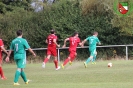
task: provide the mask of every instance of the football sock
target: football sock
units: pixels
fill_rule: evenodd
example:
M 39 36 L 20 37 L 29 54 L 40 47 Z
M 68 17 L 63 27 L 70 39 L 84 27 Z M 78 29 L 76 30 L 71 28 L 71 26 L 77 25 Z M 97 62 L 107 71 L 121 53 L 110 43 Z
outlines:
M 87 64 L 90 62 L 90 58 L 89 57 L 86 61 L 86 65 Z
M 24 71 L 21 71 L 21 74 L 20 74 L 24 81 L 25 82 L 27 82 L 27 79 Z
M 58 61 L 56 60 L 54 60 L 55 67 L 58 68 Z
M 69 61 L 69 59 L 68 58 L 64 61 L 63 66 L 65 66 Z
M 20 75 L 20 71 L 17 70 L 15 74 L 14 81 L 16 83 L 17 83 Z
M 73 59 L 72 57 L 70 61 L 73 62 L 73 60 L 74 60 L 76 56 L 74 55 Z
M 4 75 L 2 67 L 0 67 L 0 73 L 1 77 L 4 77 Z
M 44 63 L 47 63 L 49 59 L 47 58 L 45 58 L 44 61 Z
M 96 54 L 95 56 L 94 54 L 92 62 L 95 62 L 96 58 Z

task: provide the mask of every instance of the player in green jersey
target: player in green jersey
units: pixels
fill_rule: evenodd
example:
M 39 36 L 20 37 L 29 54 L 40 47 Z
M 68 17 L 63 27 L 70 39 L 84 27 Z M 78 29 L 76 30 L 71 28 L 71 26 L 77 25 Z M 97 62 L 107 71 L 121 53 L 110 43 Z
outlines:
M 85 61 L 87 62 L 84 62 L 85 68 L 86 68 L 88 63 L 91 61 L 93 62 L 91 63 L 95 63 L 96 56 L 97 54 L 96 49 L 96 45 L 98 42 L 99 46 L 101 44 L 97 36 L 98 36 L 98 32 L 94 32 L 93 34 L 94 35 L 87 38 L 82 42 L 82 46 L 84 46 L 84 44 L 87 40 L 89 44 L 90 57 Z
M 21 76 L 25 83 L 28 84 L 30 80 L 27 80 L 24 70 L 26 63 L 26 53 L 25 49 L 27 49 L 34 55 L 32 56 L 36 56 L 36 55 L 30 47 L 26 39 L 22 38 L 23 32 L 22 34 L 22 30 L 18 30 L 16 33 L 18 37 L 13 40 L 12 41 L 10 46 L 9 55 L 8 53 L 8 58 L 6 58 L 6 61 L 9 61 L 9 58 L 12 51 L 14 51 L 14 59 L 16 63 L 17 67 L 17 68 L 14 79 L 14 85 L 20 85 L 18 82 L 19 76 Z

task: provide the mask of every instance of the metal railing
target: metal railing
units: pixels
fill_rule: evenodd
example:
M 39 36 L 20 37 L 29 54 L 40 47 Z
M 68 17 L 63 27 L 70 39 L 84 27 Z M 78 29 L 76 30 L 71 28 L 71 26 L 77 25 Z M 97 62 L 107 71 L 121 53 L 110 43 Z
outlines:
M 126 51 L 125 56 L 126 54 L 126 60 L 128 60 L 128 48 L 129 46 L 133 46 L 133 44 L 130 44 L 126 45 L 112 45 L 100 46 L 96 46 L 101 48 L 106 47 L 125 47 Z M 58 54 L 58 60 L 60 63 L 60 50 L 64 49 L 68 49 L 70 47 L 66 47 L 64 48 L 57 48 Z M 35 48 L 32 50 L 47 50 L 47 48 Z M 88 48 L 90 46 L 85 46 L 83 47 L 76 47 L 79 48 Z

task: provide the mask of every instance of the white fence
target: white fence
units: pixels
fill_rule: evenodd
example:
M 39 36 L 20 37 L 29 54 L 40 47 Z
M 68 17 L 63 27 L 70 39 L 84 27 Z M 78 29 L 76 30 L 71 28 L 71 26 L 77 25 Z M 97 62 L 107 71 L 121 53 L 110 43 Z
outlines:
M 106 48 L 111 47 L 113 48 L 114 47 L 125 47 L 126 51 L 125 56 L 126 56 L 126 60 L 128 60 L 128 48 L 129 46 L 133 46 L 133 44 L 128 44 L 130 45 L 112 45 L 100 46 L 96 46 L 101 48 L 106 47 L 108 47 Z M 68 49 L 70 47 L 65 47 L 67 48 L 57 48 L 58 52 L 58 61 L 60 61 L 60 50 L 64 49 Z M 32 50 L 47 50 L 47 48 L 35 48 Z M 89 48 L 88 47 L 88 46 L 84 46 L 83 48 Z M 78 48 L 82 48 L 82 47 L 76 47 Z

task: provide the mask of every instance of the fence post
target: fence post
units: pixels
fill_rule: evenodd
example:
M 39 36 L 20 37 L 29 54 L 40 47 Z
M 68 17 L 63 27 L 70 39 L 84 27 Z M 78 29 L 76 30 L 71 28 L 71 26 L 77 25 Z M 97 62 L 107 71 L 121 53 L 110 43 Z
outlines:
M 60 51 L 58 47 L 58 61 L 60 64 Z
M 128 46 L 126 46 L 126 60 L 128 60 Z

